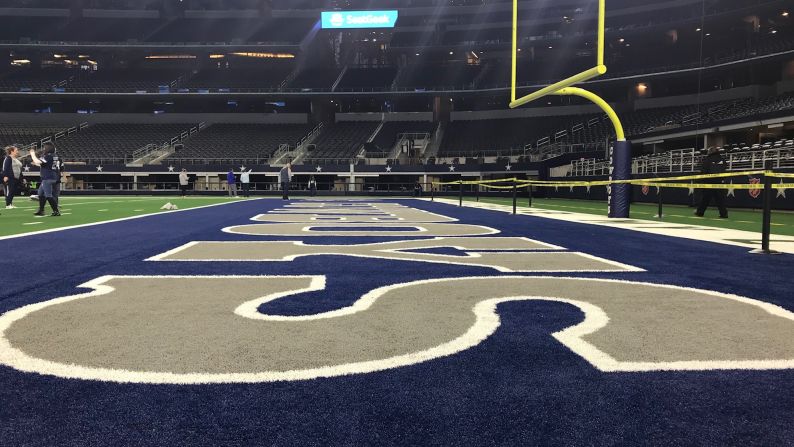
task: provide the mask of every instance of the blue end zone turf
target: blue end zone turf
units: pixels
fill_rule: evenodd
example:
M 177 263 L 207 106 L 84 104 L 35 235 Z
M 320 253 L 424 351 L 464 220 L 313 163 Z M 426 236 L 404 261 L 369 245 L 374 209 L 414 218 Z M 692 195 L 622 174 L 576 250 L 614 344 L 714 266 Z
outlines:
M 192 386 L 124 384 L 71 380 L 24 373 L 0 366 L 0 445 L 375 445 L 626 445 L 649 444 L 696 445 L 792 445 L 794 429 L 794 371 L 743 371 L 602 373 L 548 335 L 583 320 L 580 309 L 557 302 L 508 302 L 499 306 L 502 324 L 495 334 L 476 347 L 448 357 L 381 372 L 296 382 Z M 177 262 L 143 262 L 147 258 L 194 240 L 261 240 L 265 238 L 221 233 L 223 227 L 248 224 L 251 216 L 282 206 L 280 201 L 257 200 L 2 241 L 0 313 L 29 304 L 76 293 L 76 286 L 102 275 L 327 275 L 327 289 L 269 303 L 263 307 L 268 313 L 293 315 L 344 308 L 372 288 L 421 279 L 495 274 L 493 269 L 336 256 L 309 256 L 290 262 L 255 263 Z M 693 287 L 748 296 L 794 310 L 792 287 L 793 260 L 789 255 L 763 257 L 748 255 L 746 249 L 615 229 L 417 201 L 397 202 L 460 219 L 462 223 L 490 226 L 502 230 L 501 236 L 523 236 L 647 269 L 643 273 L 578 274 L 574 276 L 626 279 Z M 306 243 L 341 244 L 393 240 L 381 238 L 305 237 Z M 34 268 L 20 264 L 27 252 L 37 260 Z

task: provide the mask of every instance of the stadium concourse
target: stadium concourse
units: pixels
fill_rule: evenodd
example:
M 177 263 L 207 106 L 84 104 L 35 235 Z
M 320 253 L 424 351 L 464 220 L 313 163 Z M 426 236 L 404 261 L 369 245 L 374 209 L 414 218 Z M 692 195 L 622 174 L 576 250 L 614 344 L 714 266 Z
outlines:
M 735 234 L 716 229 L 693 236 L 675 226 L 620 223 L 568 212 L 534 210 L 512 215 L 508 206 L 470 203 L 463 207 L 443 199 L 322 198 L 311 200 L 254 199 L 61 230 L 6 237 L 2 248 L 10 254 L 47 246 L 45 257 L 56 260 L 49 268 L 19 269 L 18 258 L 4 257 L 0 265 L 3 288 L 0 303 L 0 409 L 3 445 L 247 445 L 258 444 L 527 445 L 638 444 L 787 445 L 794 436 L 790 421 L 794 404 L 794 303 L 791 296 L 791 254 L 752 256 Z

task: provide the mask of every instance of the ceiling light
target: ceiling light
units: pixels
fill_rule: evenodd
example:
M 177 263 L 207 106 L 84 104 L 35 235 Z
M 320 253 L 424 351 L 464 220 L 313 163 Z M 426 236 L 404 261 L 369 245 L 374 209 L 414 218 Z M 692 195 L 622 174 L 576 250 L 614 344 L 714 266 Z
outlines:
M 701 28 L 698 28 L 694 31 L 699 32 L 703 31 L 702 30 Z
M 453 55 L 454 53 L 455 52 L 451 51 L 450 50 L 449 55 Z
M 781 16 L 786 17 L 790 16 L 789 15 L 789 12 L 787 11 L 783 11 L 785 12 L 782 12 Z

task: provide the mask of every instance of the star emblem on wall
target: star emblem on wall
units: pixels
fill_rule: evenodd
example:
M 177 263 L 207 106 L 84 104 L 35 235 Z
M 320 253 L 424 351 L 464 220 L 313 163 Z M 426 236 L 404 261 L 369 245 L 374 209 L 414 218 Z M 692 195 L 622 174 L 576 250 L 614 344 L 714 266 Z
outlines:
M 509 164 L 505 166 L 505 170 L 507 171 L 511 171 L 512 170 L 512 166 L 513 165 Z
M 777 189 L 776 199 L 781 197 L 785 199 L 786 197 L 785 189 Z M 782 184 L 783 184 L 783 180 L 781 179 L 779 183 Z
M 322 167 L 318 166 L 316 168 L 316 172 L 322 172 Z
M 386 166 L 386 172 L 392 172 L 392 167 L 390 166 Z
M 735 197 L 735 190 L 733 189 L 729 189 L 727 193 L 727 197 Z M 733 185 L 733 181 L 731 179 L 730 184 L 731 185 Z
M 451 172 L 455 172 L 456 167 L 453 165 L 454 166 L 449 166 L 449 171 Z
M 96 167 L 96 171 L 99 172 L 103 172 L 103 167 L 100 165 Z
M 695 189 L 690 187 L 689 189 L 688 187 L 688 195 L 693 196 L 691 195 L 695 195 L 694 194 Z
M 175 167 L 173 166 L 169 166 L 168 168 L 168 172 L 174 172 Z
M 23 169 L 24 169 L 24 172 L 29 172 L 30 170 L 30 166 L 26 165 L 25 165 Z
M 246 170 L 246 166 L 241 166 L 240 169 L 240 171 L 244 171 Z

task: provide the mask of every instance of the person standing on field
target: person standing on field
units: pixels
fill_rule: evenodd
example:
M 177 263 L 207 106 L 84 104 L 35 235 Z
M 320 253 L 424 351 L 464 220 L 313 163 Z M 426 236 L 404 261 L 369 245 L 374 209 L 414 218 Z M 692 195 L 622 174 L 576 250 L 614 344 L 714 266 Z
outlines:
M 227 178 L 228 192 L 230 198 L 238 196 L 236 183 L 235 176 L 232 168 L 227 174 Z
M 696 216 L 703 217 L 712 199 L 715 201 L 719 211 L 719 217 L 724 219 L 728 218 L 728 212 L 725 203 L 724 189 L 703 189 L 702 194 L 701 202 L 695 213 Z M 709 147 L 708 154 L 702 162 L 702 174 L 723 174 L 726 170 L 726 161 L 719 153 L 717 147 Z M 719 178 L 711 178 L 703 180 L 703 183 L 712 184 L 723 184 L 725 179 Z
M 186 194 L 189 183 L 189 178 L 186 169 L 183 168 L 180 173 L 179 176 L 179 181 L 181 193 L 181 197 L 186 197 Z
M 33 215 L 40 216 L 44 216 L 44 203 L 49 203 L 52 209 L 52 217 L 61 216 L 58 206 L 57 184 L 59 184 L 62 164 L 54 144 L 50 142 L 46 142 L 42 146 L 44 153 L 40 159 L 36 154 L 35 149 L 31 149 L 30 154 L 32 160 L 32 164 L 40 167 L 41 180 L 38 192 L 39 210 Z
M 243 193 L 243 197 L 250 198 L 250 173 L 252 172 L 252 168 L 247 171 L 243 170 L 240 176 L 240 181 L 242 185 Z
M 283 193 L 282 200 L 289 200 L 289 193 L 290 183 L 292 175 L 291 167 L 291 163 L 289 163 L 282 168 L 279 174 L 279 179 Z
M 21 186 L 22 163 L 18 160 L 19 150 L 17 146 L 12 145 L 5 148 L 6 157 L 4 158 L 2 168 L 2 178 L 5 189 L 5 197 L 6 209 L 14 209 L 13 202 L 14 197 L 17 191 Z
M 315 197 L 317 194 L 317 184 L 316 180 L 314 176 L 311 176 L 308 185 L 311 197 Z

